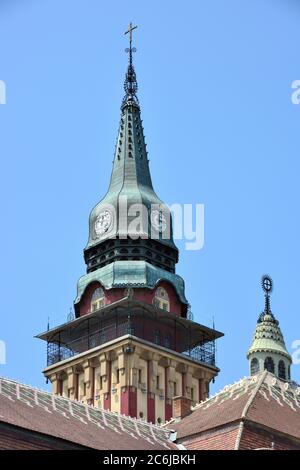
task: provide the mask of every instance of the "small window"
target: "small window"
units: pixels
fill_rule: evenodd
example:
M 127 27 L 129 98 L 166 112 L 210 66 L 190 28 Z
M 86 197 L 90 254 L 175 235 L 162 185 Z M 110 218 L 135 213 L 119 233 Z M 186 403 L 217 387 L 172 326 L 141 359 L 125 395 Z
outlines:
M 156 388 L 159 389 L 160 387 L 160 377 L 161 376 L 157 375 L 156 380 Z
M 138 371 L 138 382 L 141 383 L 142 383 L 142 371 L 140 368 Z
M 177 384 L 175 380 L 174 385 L 174 396 L 177 396 Z
M 159 286 L 156 290 L 155 295 L 153 302 L 154 305 L 159 308 L 166 311 L 170 311 L 170 306 L 169 297 L 167 292 L 164 288 L 160 287 Z
M 116 369 L 116 383 L 119 383 L 120 379 L 120 370 L 118 369 Z
M 97 310 L 98 310 L 104 306 L 104 293 L 103 289 L 99 287 L 94 292 L 91 299 L 91 311 L 93 312 Z
M 265 369 L 270 372 L 273 373 L 274 373 L 274 368 L 275 370 L 274 363 L 274 362 L 272 358 L 271 357 L 267 357 L 265 360 L 264 365 L 264 369 Z
M 257 358 L 253 358 L 251 361 L 251 365 L 250 367 L 251 371 L 251 375 L 254 375 L 258 373 L 259 371 L 259 362 Z
M 191 388 L 191 400 L 194 401 L 194 388 Z
M 154 340 L 155 344 L 160 345 L 161 343 L 161 339 L 159 330 L 156 330 L 154 336 Z
M 278 366 L 278 374 L 279 378 L 284 379 L 282 380 L 286 380 L 286 369 L 285 364 L 283 360 L 280 360 Z

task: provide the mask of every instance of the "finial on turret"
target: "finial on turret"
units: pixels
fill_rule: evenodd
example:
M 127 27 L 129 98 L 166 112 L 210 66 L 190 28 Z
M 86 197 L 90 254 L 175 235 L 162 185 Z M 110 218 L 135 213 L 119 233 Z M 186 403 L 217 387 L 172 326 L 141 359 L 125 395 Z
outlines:
M 267 275 L 264 275 L 261 280 L 262 288 L 265 294 L 265 308 L 264 313 L 272 315 L 270 303 L 270 295 L 273 289 L 273 281 L 271 277 Z

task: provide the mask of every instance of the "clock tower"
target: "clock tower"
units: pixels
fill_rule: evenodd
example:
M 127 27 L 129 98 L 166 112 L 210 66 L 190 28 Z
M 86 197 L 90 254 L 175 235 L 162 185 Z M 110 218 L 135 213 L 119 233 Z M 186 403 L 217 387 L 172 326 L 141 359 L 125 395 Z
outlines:
M 89 238 L 83 253 L 87 272 L 78 280 L 76 297 L 74 303 L 75 317 L 60 326 L 48 330 L 37 337 L 47 341 L 47 366 L 43 372 L 51 382 L 54 393 L 78 400 L 95 406 L 157 423 L 165 422 L 172 417 L 172 399 L 177 397 L 189 403 L 196 403 L 207 398 L 209 391 L 209 384 L 219 372 L 215 362 L 215 340 L 224 334 L 211 328 L 192 321 L 183 280 L 174 270 L 178 260 L 178 250 L 173 239 L 172 217 L 169 209 L 156 194 L 152 184 L 139 101 L 137 95 L 137 81 L 133 61 L 132 33 L 135 28 L 131 23 L 127 33 L 130 39 L 128 51 L 129 59 L 124 85 L 125 93 L 121 106 L 121 114 L 110 183 L 107 193 L 91 211 L 89 219 Z

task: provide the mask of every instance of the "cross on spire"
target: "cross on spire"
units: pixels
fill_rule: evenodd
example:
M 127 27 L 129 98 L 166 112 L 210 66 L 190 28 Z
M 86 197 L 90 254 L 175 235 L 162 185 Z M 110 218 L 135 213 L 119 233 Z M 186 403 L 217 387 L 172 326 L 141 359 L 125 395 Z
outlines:
M 264 275 L 262 278 L 262 282 L 261 280 L 263 290 L 265 294 L 265 313 L 267 314 L 271 314 L 270 297 L 270 295 L 273 289 L 273 282 L 271 277 L 267 275 Z
M 129 34 L 130 50 L 132 47 L 132 33 L 136 28 L 137 30 L 137 26 L 132 26 L 134 25 L 130 22 L 128 30 L 123 34 L 126 34 L 124 35 Z
M 137 83 L 136 76 L 133 64 L 133 53 L 136 52 L 136 48 L 132 47 L 132 34 L 135 29 L 137 29 L 137 26 L 135 26 L 130 22 L 128 29 L 124 34 L 129 36 L 129 46 L 131 47 L 125 49 L 125 53 L 129 53 L 129 63 L 125 79 L 124 86 L 125 92 L 126 94 L 123 100 L 122 106 L 129 101 L 135 102 L 135 104 L 138 104 L 138 100 L 136 94 L 138 87 Z

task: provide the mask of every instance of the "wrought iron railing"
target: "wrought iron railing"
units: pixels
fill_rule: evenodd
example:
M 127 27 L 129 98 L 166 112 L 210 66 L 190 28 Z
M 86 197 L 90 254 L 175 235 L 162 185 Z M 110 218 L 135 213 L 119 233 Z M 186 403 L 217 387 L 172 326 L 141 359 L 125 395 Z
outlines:
M 143 308 L 131 309 L 126 308 L 113 311 L 113 315 L 93 315 L 69 323 L 68 328 L 64 325 L 53 333 L 49 332 L 47 347 L 47 365 L 50 366 L 56 363 L 110 342 L 127 334 L 137 337 L 171 351 L 179 353 L 189 357 L 195 361 L 215 366 L 215 332 L 189 320 L 171 315 L 162 314 L 154 309 L 150 311 Z

